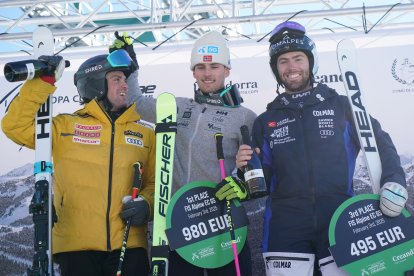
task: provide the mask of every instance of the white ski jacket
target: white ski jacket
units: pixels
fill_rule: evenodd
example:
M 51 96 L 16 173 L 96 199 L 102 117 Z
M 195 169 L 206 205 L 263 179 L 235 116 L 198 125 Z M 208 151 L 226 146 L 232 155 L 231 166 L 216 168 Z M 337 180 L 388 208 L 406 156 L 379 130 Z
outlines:
M 179 188 L 190 182 L 206 180 L 216 182 L 221 182 L 221 177 L 219 163 L 217 157 L 214 135 L 217 133 L 223 133 L 223 146 L 225 166 L 227 175 L 231 175 L 235 167 L 235 157 L 239 147 L 242 143 L 242 139 L 240 129 L 241 125 L 247 125 L 251 130 L 254 121 L 257 116 L 253 111 L 243 106 L 237 107 L 229 107 L 219 106 L 202 103 L 197 103 L 193 98 L 177 97 L 177 132 L 175 146 L 174 168 L 173 175 L 173 193 Z M 156 99 L 143 96 L 138 84 L 137 75 L 137 71 L 128 78 L 130 103 L 136 102 L 137 112 L 141 115 L 144 120 L 154 123 L 156 122 Z

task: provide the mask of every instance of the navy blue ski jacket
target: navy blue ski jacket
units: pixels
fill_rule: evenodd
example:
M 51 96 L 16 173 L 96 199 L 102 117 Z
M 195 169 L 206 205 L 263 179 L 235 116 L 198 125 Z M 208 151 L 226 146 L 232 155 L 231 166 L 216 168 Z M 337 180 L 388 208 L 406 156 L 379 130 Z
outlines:
M 253 128 L 253 146 L 260 148 L 263 167 L 270 187 L 270 196 L 265 216 L 273 216 L 278 212 L 283 221 L 276 227 L 288 227 L 290 220 L 294 220 L 290 215 L 281 213 L 285 206 L 299 206 L 308 212 L 313 225 L 317 228 L 328 226 L 331 215 L 342 202 L 354 195 L 353 178 L 356 160 L 360 147 L 356 129 L 352 118 L 351 107 L 347 97 L 339 94 L 324 84 L 318 84 L 306 99 L 302 108 L 296 103 L 289 102 L 290 97 L 283 93 L 267 106 L 267 110 L 256 119 Z M 381 185 L 390 181 L 406 186 L 405 176 L 396 150 L 388 134 L 382 130 L 377 120 L 373 119 L 372 122 L 382 165 Z M 265 229 L 267 221 L 271 218 L 265 218 Z

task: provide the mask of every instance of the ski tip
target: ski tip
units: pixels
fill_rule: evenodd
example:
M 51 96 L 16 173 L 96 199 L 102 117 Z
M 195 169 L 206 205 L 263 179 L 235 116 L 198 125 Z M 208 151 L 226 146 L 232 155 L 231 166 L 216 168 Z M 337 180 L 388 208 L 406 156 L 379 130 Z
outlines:
M 338 51 L 340 49 L 354 49 L 356 48 L 354 42 L 350 39 L 343 39 L 338 43 L 337 47 Z
M 53 55 L 54 53 L 54 41 L 53 34 L 49 28 L 41 26 L 33 30 L 32 36 L 33 48 L 33 53 L 36 58 L 42 55 Z
M 175 95 L 169 92 L 165 92 L 161 93 L 158 97 L 163 96 L 161 97 L 171 98 L 175 98 Z
M 337 57 L 338 61 L 340 61 L 344 62 L 354 53 L 356 48 L 354 42 L 350 39 L 342 39 L 337 45 Z
M 53 34 L 51 30 L 49 28 L 42 26 L 41 27 L 37 27 L 37 28 L 33 30 L 32 36 L 34 39 L 37 35 L 38 38 L 39 36 L 42 37 L 48 36 L 46 37 L 52 37 L 53 39 Z
M 164 92 L 159 95 L 158 95 L 156 99 L 157 105 L 159 104 L 164 105 L 162 104 L 174 103 L 176 102 L 175 95 L 171 93 L 167 92 Z

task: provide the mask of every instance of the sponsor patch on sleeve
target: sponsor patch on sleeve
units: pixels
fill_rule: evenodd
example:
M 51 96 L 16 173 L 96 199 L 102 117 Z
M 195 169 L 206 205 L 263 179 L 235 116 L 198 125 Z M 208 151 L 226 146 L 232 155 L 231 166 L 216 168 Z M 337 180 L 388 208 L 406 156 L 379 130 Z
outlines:
M 141 119 L 141 120 L 135 122 L 138 124 L 151 129 L 153 130 L 155 129 L 155 125 L 147 121 Z

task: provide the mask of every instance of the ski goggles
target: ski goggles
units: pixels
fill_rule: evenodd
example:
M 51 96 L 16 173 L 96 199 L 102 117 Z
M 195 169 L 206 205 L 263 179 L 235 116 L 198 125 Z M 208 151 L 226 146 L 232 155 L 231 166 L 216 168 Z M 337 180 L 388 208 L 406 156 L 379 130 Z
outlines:
M 121 50 L 116 50 L 111 53 L 107 56 L 107 60 L 111 66 L 112 67 L 114 68 L 119 67 L 128 67 L 134 64 L 127 51 L 120 49 Z
M 243 100 L 237 88 L 233 85 L 227 88 L 221 92 L 211 95 L 207 95 L 200 92 L 200 93 L 195 92 L 195 101 L 199 103 L 205 103 L 213 105 L 229 107 L 239 107 Z
M 233 86 L 230 86 L 224 90 L 219 94 L 221 98 L 223 101 L 224 106 L 231 107 L 236 107 L 240 106 L 243 101 L 242 97 L 241 97 L 239 92 L 236 86 L 232 85 Z
M 304 35 L 306 31 L 305 27 L 300 24 L 296 22 L 291 21 L 287 21 L 282 23 L 275 27 L 271 33 L 271 36 L 269 40 L 270 43 L 281 40 L 283 36 L 286 31 L 290 34 L 295 35 L 302 36 Z

